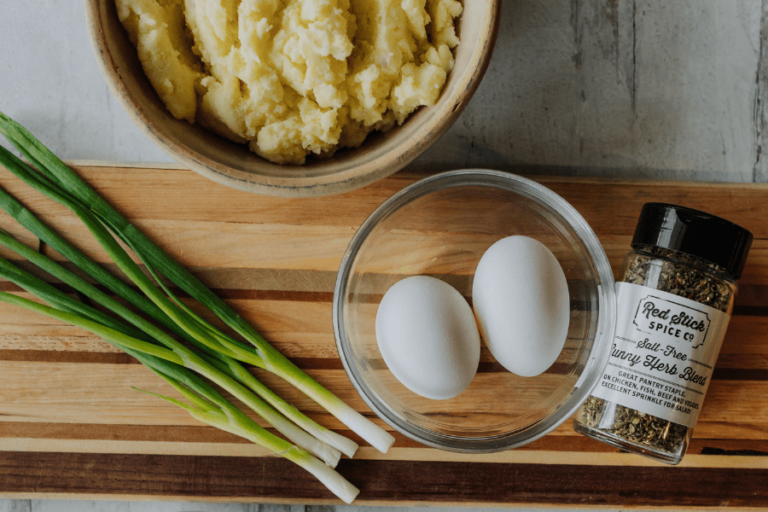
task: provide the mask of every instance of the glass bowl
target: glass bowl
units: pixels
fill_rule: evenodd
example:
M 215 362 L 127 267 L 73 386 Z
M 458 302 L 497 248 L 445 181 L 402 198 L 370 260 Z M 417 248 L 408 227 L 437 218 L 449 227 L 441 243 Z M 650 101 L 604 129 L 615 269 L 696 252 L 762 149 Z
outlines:
M 599 380 L 607 360 L 615 326 L 615 300 L 613 275 L 608 259 L 593 230 L 573 207 L 552 191 L 528 179 L 503 172 L 473 169 L 447 172 L 418 181 L 395 194 L 374 211 L 355 234 L 343 258 L 337 278 L 333 304 L 334 329 L 340 358 L 351 382 L 371 409 L 395 430 L 428 446 L 454 451 L 477 453 L 499 451 L 524 445 L 550 432 L 573 414 Z M 448 282 L 471 302 L 472 279 L 477 264 L 487 248 L 499 239 L 513 235 L 525 235 L 543 242 L 559 260 L 568 281 L 571 307 L 568 335 L 565 346 L 557 361 L 544 373 L 535 377 L 520 377 L 505 370 L 483 345 L 478 373 L 465 391 L 450 400 L 432 400 L 416 395 L 400 383 L 386 367 L 375 337 L 375 316 L 383 295 L 394 283 L 411 275 L 428 275 Z

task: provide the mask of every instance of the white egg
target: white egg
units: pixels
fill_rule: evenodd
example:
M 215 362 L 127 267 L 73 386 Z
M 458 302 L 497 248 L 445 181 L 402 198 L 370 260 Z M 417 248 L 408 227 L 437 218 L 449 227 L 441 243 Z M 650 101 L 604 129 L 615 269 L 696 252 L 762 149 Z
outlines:
M 562 268 L 556 258 L 546 246 L 537 240 L 524 236 L 511 236 L 495 242 L 485 253 L 478 264 L 473 283 L 473 307 L 482 336 L 490 351 L 500 364 L 512 373 L 527 377 L 541 374 L 554 363 L 563 349 L 567 335 L 570 315 L 570 303 L 567 282 Z
M 480 339 L 474 316 L 468 303 L 457 290 L 445 282 L 426 276 L 414 276 L 399 281 L 386 292 L 379 306 L 376 317 L 376 335 L 379 348 L 387 367 L 403 385 L 418 395 L 432 399 L 449 399 L 461 393 L 470 383 L 478 368 L 480 353 Z

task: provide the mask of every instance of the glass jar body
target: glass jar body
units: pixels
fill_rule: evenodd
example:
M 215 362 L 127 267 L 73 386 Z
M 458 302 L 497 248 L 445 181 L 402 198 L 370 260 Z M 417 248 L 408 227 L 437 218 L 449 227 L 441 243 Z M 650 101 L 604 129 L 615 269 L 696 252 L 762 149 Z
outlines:
M 687 254 L 651 246 L 639 245 L 625 257 L 620 281 L 682 297 L 730 315 L 737 290 L 736 282 L 720 268 L 706 261 Z M 691 440 L 693 428 L 596 396 L 590 396 L 578 411 L 574 421 L 574 427 L 577 432 L 628 451 L 640 454 L 665 463 L 676 464 L 681 461 Z M 712 342 L 720 345 L 723 337 Z M 617 337 L 622 327 L 617 324 Z

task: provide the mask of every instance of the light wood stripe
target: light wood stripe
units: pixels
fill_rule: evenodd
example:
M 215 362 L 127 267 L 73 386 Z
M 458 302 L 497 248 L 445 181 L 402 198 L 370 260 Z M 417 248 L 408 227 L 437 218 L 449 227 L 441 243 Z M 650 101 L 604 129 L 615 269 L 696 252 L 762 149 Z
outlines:
M 75 453 L 90 454 L 141 454 L 232 457 L 276 457 L 270 451 L 253 444 L 168 442 L 88 440 L 90 441 L 29 438 L 0 438 L 0 451 L 17 452 Z M 661 463 L 627 453 L 597 453 L 512 450 L 491 454 L 464 454 L 421 448 L 391 448 L 386 455 L 371 447 L 361 447 L 355 455 L 355 460 L 453 462 L 474 463 L 533 464 L 556 465 L 582 465 L 636 467 L 666 467 Z M 768 454 L 761 456 L 729 456 L 688 454 L 679 467 L 700 468 L 768 469 Z
M 131 168 L 131 181 L 142 183 L 142 187 L 125 187 L 126 169 L 106 166 L 77 167 L 79 174 L 111 203 L 132 218 L 149 218 L 191 220 L 220 219 L 236 223 L 268 222 L 281 223 L 297 221 L 303 224 L 327 224 L 331 222 L 343 222 L 349 225 L 359 225 L 381 201 L 426 174 L 400 173 L 370 186 L 331 198 L 315 198 L 290 201 L 264 196 L 254 202 L 253 195 L 213 184 L 201 177 L 181 169 Z M 768 193 L 768 186 L 757 184 L 744 184 L 673 182 L 531 176 L 569 201 L 586 219 L 596 232 L 627 233 L 633 231 L 642 203 L 653 201 L 681 204 L 737 220 L 757 233 L 766 232 L 766 220 L 759 217 Z M 62 214 L 64 208 L 39 198 L 7 173 L 0 176 L 0 184 L 35 210 L 51 214 Z M 184 190 L 185 201 L 168 209 L 168 190 Z
M 336 274 L 345 250 L 356 229 L 356 224 L 345 227 L 320 227 L 313 225 L 250 224 L 246 225 L 216 222 L 193 222 L 147 220 L 135 222 L 137 226 L 154 240 L 161 241 L 164 249 L 190 269 L 213 267 L 228 269 L 273 269 L 287 272 L 295 268 Z M 109 259 L 76 218 L 63 213 L 59 216 L 42 219 L 56 230 L 67 234 L 68 239 L 77 241 L 77 246 L 99 263 L 108 263 Z M 768 235 L 755 239 L 741 282 L 752 284 L 768 285 Z M 597 231 L 598 237 L 609 259 L 615 274 L 619 272 L 624 257 L 630 249 L 631 235 L 618 235 Z M 403 247 L 391 246 L 378 262 L 378 270 L 390 268 L 413 268 L 403 266 L 404 255 L 410 253 L 410 247 L 406 243 Z M 37 247 L 37 241 L 0 212 L 0 224 L 15 237 L 30 246 Z M 476 251 L 479 255 L 492 241 L 484 238 L 476 242 L 466 241 L 477 246 Z M 0 255 L 10 259 L 15 257 L 6 249 L 0 247 Z M 62 260 L 48 247 L 45 252 L 55 259 Z M 227 286 L 216 281 L 215 287 Z M 217 251 L 210 251 L 210 247 L 217 247 Z
M 49 361 L 129 362 L 131 359 L 113 357 L 119 351 L 90 333 L 20 308 L 4 305 L 0 310 L 0 359 Z M 256 324 L 262 327 L 261 332 L 282 353 L 312 368 L 323 369 L 341 369 L 331 323 L 331 305 L 323 303 L 280 301 L 237 301 L 239 311 L 249 311 Z M 741 374 L 724 370 L 768 370 L 768 344 L 765 337 L 768 332 L 768 316 L 733 316 L 716 367 L 716 378 L 764 380 L 764 373 L 756 372 Z M 484 345 L 480 355 L 484 371 L 501 371 Z M 111 354 L 102 358 L 88 353 L 100 353 Z M 292 322 L 294 315 L 302 321 Z
M 0 438 L 61 439 L 85 442 L 92 440 L 97 441 L 195 443 L 218 444 L 249 444 L 250 442 L 232 434 L 201 424 L 185 426 L 110 424 L 54 423 L 40 423 L 0 421 Z M 617 452 L 618 450 L 610 446 L 573 433 L 570 429 L 571 418 L 551 434 L 519 448 L 515 451 L 588 452 Z M 709 439 L 700 437 L 697 430 L 688 451 L 693 454 L 722 455 L 768 455 L 768 440 L 742 439 Z M 396 439 L 395 448 L 424 448 L 421 444 L 397 432 L 391 432 Z M 350 431 L 336 429 L 339 433 L 364 446 L 362 439 Z
M 79 440 L 27 438 L 0 438 L 0 451 L 13 452 L 79 453 L 114 454 L 142 454 L 151 453 L 157 455 L 177 455 L 235 457 L 272 457 L 277 456 L 266 449 L 252 443 L 213 443 L 137 441 Z
M 189 455 L 211 455 L 244 456 L 252 452 L 257 456 L 266 455 L 248 441 L 213 428 L 204 426 L 172 427 L 162 426 L 53 424 L 0 422 L 0 443 L 5 443 L 6 450 L 19 451 L 41 451 L 43 446 L 54 446 L 44 451 L 57 451 L 58 441 L 66 441 L 67 451 L 86 453 L 159 453 Z M 588 458 L 599 453 L 620 453 L 617 449 L 581 436 L 560 436 L 557 432 L 509 453 L 549 453 L 554 461 L 560 460 L 558 453 L 574 458 L 580 453 Z M 768 441 L 744 440 L 717 440 L 694 437 L 686 457 L 693 455 L 707 455 L 712 464 L 718 462 L 727 463 L 731 456 L 768 458 Z M 432 451 L 398 433 L 394 433 L 396 440 L 393 450 L 386 456 L 387 460 L 408 460 L 409 450 L 419 449 L 420 458 L 413 460 L 431 460 Z M 338 432 L 351 438 L 365 449 L 365 443 L 356 435 L 344 430 Z M 355 458 L 379 458 L 375 452 L 364 449 Z M 503 454 L 490 454 L 488 462 Z
M 66 424 L 0 422 L 0 438 L 9 441 L 16 439 L 27 440 L 67 440 L 77 444 L 81 450 L 92 451 L 99 442 L 118 442 L 133 447 L 135 442 L 147 447 L 186 445 L 204 447 L 195 454 L 215 454 L 215 445 L 251 445 L 249 441 L 211 427 L 203 426 L 190 426 Z M 603 453 L 618 453 L 617 449 L 581 436 L 563 435 L 557 431 L 552 434 L 514 451 L 519 452 L 582 453 L 586 454 Z M 723 457 L 736 456 L 768 456 L 768 440 L 724 440 L 699 438 L 697 432 L 688 451 L 688 455 L 697 454 Z M 394 432 L 396 449 L 425 449 L 419 443 Z M 365 444 L 357 435 L 340 429 L 339 433 L 354 440 L 365 448 Z M 232 448 L 234 454 L 237 448 Z M 146 443 L 160 443 L 155 445 Z
M 178 408 L 149 396 L 131 391 L 132 386 L 176 397 L 176 391 L 139 365 L 114 365 L 79 363 L 26 363 L 0 362 L 0 372 L 7 382 L 0 391 L 3 415 L 0 420 L 13 422 L 80 423 L 87 417 L 91 423 L 121 424 L 129 419 L 131 424 L 156 425 L 197 425 L 196 421 Z M 768 439 L 768 382 L 748 381 L 714 381 L 710 387 L 696 431 L 705 439 Z M 471 409 L 463 408 L 460 417 L 453 417 L 456 406 L 449 401 L 442 402 L 426 401 L 420 402 L 427 412 L 451 422 L 463 422 L 473 414 L 482 416 L 484 422 L 496 417 L 503 419 L 514 413 L 516 401 L 526 397 L 511 398 L 505 401 L 479 402 Z M 282 380 L 264 372 L 256 371 L 258 377 L 281 396 L 291 397 L 292 403 L 329 428 L 341 428 L 340 424 L 308 398 L 298 395 Z M 336 370 L 315 370 L 308 373 L 353 407 L 372 415 L 349 383 L 344 372 Z M 570 431 L 570 424 L 564 424 L 557 431 Z M 483 376 L 478 376 L 479 386 Z M 379 419 L 375 421 L 385 427 Z

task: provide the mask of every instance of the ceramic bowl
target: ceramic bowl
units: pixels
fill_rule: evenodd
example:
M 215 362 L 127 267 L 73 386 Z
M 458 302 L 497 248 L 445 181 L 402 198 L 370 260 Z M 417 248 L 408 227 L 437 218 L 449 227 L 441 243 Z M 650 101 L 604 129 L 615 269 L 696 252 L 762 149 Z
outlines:
M 219 137 L 198 126 L 174 118 L 165 108 L 144 74 L 135 51 L 118 19 L 114 0 L 84 0 L 91 41 L 103 75 L 112 91 L 132 119 L 147 136 L 177 161 L 212 180 L 242 190 L 283 197 L 317 196 L 342 193 L 368 184 L 396 172 L 413 160 L 441 136 L 457 118 L 474 93 L 488 65 L 497 34 L 501 0 L 464 1 L 464 12 L 457 22 L 461 42 L 455 49 L 455 68 L 450 72 L 441 96 L 435 105 L 419 109 L 402 125 L 385 134 L 371 134 L 360 148 L 340 151 L 330 159 L 313 159 L 303 166 L 273 164 L 250 152 L 247 147 Z

